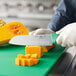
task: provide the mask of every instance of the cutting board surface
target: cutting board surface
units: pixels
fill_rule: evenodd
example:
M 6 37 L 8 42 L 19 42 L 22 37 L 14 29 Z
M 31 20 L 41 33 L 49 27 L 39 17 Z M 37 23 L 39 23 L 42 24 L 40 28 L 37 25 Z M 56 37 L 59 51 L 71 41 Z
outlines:
M 17 54 L 25 54 L 25 47 L 21 46 L 7 45 L 1 45 L 0 48 L 0 76 L 46 76 L 50 70 L 51 68 L 52 70 L 52 68 L 60 57 L 62 55 L 63 51 L 65 48 L 64 48 L 57 44 L 56 43 L 55 41 L 58 36 L 59 35 L 53 34 L 52 35 L 52 39 L 54 44 L 56 45 L 55 48 L 54 48 L 50 50 L 49 51 L 48 53 L 44 53 L 44 56 L 43 57 L 38 60 L 40 60 L 38 64 L 30 67 L 28 66 L 26 66 L 22 67 L 24 66 L 19 66 L 15 64 L 15 59 L 17 56 Z

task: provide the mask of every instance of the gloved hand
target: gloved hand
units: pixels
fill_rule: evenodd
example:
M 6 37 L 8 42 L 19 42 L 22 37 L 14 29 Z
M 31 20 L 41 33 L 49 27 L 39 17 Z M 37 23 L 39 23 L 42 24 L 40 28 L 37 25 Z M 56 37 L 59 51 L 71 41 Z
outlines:
M 40 35 L 53 33 L 55 32 L 49 29 L 38 29 L 29 33 L 31 35 Z
M 56 43 L 63 45 L 61 46 L 66 46 L 71 47 L 72 46 L 76 46 L 76 23 L 73 23 L 69 24 L 59 31 L 55 33 L 60 34 L 56 41 L 58 42 Z

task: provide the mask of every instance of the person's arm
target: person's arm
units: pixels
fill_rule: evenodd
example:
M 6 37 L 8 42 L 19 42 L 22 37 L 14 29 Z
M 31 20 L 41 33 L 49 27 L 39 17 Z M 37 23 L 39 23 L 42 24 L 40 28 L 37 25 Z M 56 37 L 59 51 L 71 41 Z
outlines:
M 48 28 L 49 28 L 54 31 L 57 31 L 64 27 L 66 25 L 70 23 L 72 23 L 72 17 L 73 19 L 72 15 L 73 17 L 73 12 L 72 14 L 73 10 L 71 4 L 71 0 L 61 0 L 59 4 L 57 9 L 56 9 L 55 13 L 48 26 Z
M 72 7 L 70 3 L 71 3 L 71 0 L 61 0 L 61 1 L 58 6 L 58 7 L 55 12 L 55 13 L 50 22 L 47 29 L 37 29 L 37 30 L 30 33 L 30 35 L 34 35 L 45 34 L 49 34 L 53 32 L 54 32 L 54 33 L 62 28 L 66 25 L 74 21 L 72 21 L 73 19 L 72 20 L 73 16 L 73 12 L 72 14 L 73 10 Z

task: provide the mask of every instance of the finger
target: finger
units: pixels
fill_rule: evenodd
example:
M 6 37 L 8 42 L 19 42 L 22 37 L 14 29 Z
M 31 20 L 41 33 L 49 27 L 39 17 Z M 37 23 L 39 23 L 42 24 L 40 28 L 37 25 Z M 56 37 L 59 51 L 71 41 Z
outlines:
M 73 45 L 71 42 L 67 41 L 67 47 L 72 47 Z
M 35 31 L 34 35 L 41 35 L 47 33 L 43 30 L 45 29 L 39 29 Z
M 67 47 L 72 47 L 73 45 L 69 43 L 68 42 Z
M 61 44 L 62 47 L 66 47 L 67 45 L 64 43 Z
M 60 36 L 56 39 L 57 44 L 62 44 L 62 38 L 64 37 Z
M 76 46 L 76 42 L 75 44 L 76 39 L 75 41 L 70 41 L 72 40 L 68 41 L 67 46 L 69 47 Z
M 41 35 L 45 33 L 42 31 L 36 31 L 35 30 L 34 35 Z
M 62 42 L 61 46 L 63 47 L 67 46 L 66 43 L 67 41 L 63 39 Z
M 68 40 L 67 36 L 65 36 L 63 35 L 62 43 L 61 46 L 63 47 L 67 46 L 67 38 Z
M 30 35 L 34 35 L 35 31 L 33 31 L 28 34 Z
M 33 34 L 36 35 L 40 35 L 47 34 L 51 34 L 52 32 L 55 33 L 51 30 L 47 29 L 40 29 L 36 30 L 37 31 Z

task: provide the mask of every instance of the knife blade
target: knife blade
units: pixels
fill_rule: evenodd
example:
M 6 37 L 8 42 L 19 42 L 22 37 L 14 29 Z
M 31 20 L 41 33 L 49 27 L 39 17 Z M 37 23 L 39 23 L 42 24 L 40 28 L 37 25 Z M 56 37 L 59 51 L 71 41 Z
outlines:
M 35 35 L 37 36 L 31 35 L 22 35 L 13 37 L 9 42 L 9 44 L 19 45 L 26 46 L 24 45 L 30 46 L 28 45 L 33 46 L 47 46 L 52 45 L 52 41 L 50 33 L 49 35 Z

